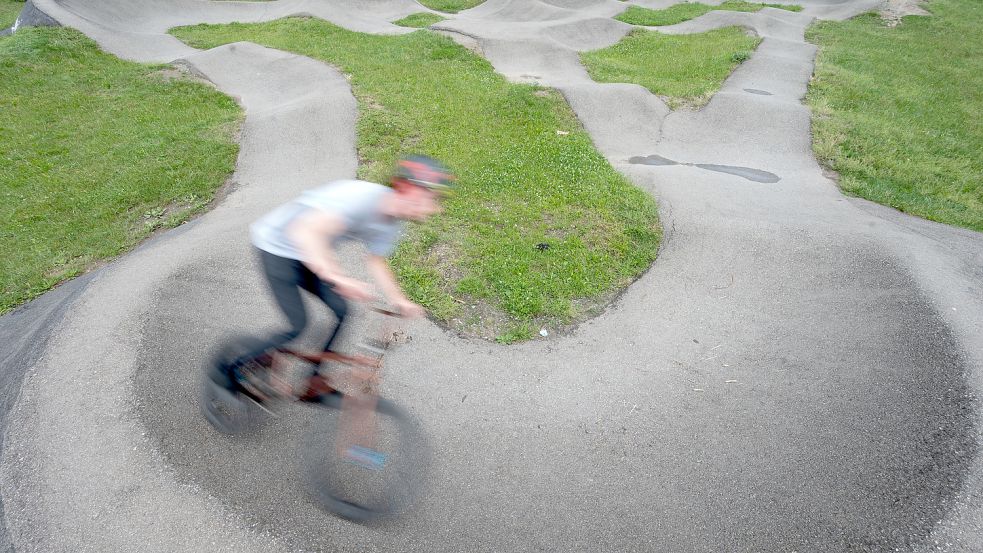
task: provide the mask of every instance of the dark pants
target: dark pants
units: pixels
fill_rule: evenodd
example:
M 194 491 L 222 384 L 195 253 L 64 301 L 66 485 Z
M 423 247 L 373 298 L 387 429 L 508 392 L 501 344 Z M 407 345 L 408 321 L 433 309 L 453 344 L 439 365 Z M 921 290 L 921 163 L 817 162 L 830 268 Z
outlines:
M 300 292 L 301 288 L 316 296 L 334 312 L 337 322 L 323 347 L 324 351 L 330 351 L 343 326 L 348 309 L 348 305 L 345 299 L 335 292 L 333 286 L 322 281 L 300 261 L 277 256 L 259 249 L 263 268 L 275 300 L 288 319 L 289 328 L 273 335 L 267 340 L 264 350 L 283 346 L 298 337 L 307 325 L 307 316 Z

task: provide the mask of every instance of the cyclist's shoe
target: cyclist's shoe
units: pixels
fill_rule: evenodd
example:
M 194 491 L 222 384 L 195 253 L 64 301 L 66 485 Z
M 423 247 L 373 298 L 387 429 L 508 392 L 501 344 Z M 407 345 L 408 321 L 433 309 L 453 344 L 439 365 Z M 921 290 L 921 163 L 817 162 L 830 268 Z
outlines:
M 334 395 L 342 394 L 330 384 L 327 378 L 319 374 L 313 374 L 307 381 L 303 392 L 298 397 L 298 401 L 314 403 L 320 403 L 324 397 Z
M 244 357 L 224 365 L 221 370 L 229 379 L 233 385 L 232 391 L 258 372 L 264 372 L 271 367 L 273 363 L 273 359 L 270 354 L 264 353 L 252 358 Z
M 271 355 L 264 353 L 256 357 L 244 359 L 230 366 L 234 389 L 229 390 L 239 394 L 244 398 L 252 402 L 261 409 L 269 414 L 276 415 L 269 407 L 270 400 L 279 396 L 275 387 L 276 383 L 273 380 L 269 370 L 273 363 L 273 359 Z

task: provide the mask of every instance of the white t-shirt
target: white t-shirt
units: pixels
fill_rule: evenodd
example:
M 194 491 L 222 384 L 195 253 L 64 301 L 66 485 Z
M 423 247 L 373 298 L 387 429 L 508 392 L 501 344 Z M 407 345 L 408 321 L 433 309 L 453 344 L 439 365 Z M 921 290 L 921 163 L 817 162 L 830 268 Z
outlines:
M 383 198 L 395 192 L 391 189 L 378 184 L 357 180 L 341 180 L 305 192 L 298 198 L 273 210 L 252 224 L 250 228 L 252 242 L 257 248 L 281 257 L 303 261 L 303 256 L 287 235 L 286 230 L 297 218 L 312 209 L 318 209 L 342 217 L 346 229 L 334 239 L 334 247 L 347 240 L 356 240 L 362 242 L 372 254 L 387 257 L 392 254 L 403 228 L 402 221 L 380 213 L 379 207 Z

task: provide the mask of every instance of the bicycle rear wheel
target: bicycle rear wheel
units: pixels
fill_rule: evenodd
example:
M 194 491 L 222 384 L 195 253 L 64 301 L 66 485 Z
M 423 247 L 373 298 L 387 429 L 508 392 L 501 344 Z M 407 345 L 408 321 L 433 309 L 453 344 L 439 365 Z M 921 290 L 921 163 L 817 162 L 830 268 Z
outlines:
M 239 370 L 248 363 L 255 362 L 252 355 L 261 350 L 263 343 L 256 338 L 240 336 L 228 340 L 211 355 L 205 366 L 202 388 L 201 405 L 202 412 L 208 422 L 220 433 L 232 435 L 241 435 L 255 430 L 264 420 L 264 414 L 255 401 L 249 399 L 240 386 Z
M 357 522 L 368 523 L 395 516 L 409 509 L 420 496 L 428 467 L 429 455 L 422 430 L 412 418 L 395 404 L 379 397 L 372 417 L 371 444 L 348 443 L 341 430 L 343 412 L 341 395 L 325 397 L 321 404 L 326 408 L 307 438 L 304 450 L 305 472 L 313 499 L 323 508 L 339 516 Z

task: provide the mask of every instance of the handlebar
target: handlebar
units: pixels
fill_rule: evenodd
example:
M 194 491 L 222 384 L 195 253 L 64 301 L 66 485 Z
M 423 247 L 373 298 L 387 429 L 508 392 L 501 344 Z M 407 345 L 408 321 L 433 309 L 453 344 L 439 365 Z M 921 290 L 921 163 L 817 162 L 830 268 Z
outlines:
M 383 308 L 373 306 L 369 308 L 370 310 L 383 315 L 398 318 L 402 316 L 399 312 Z

